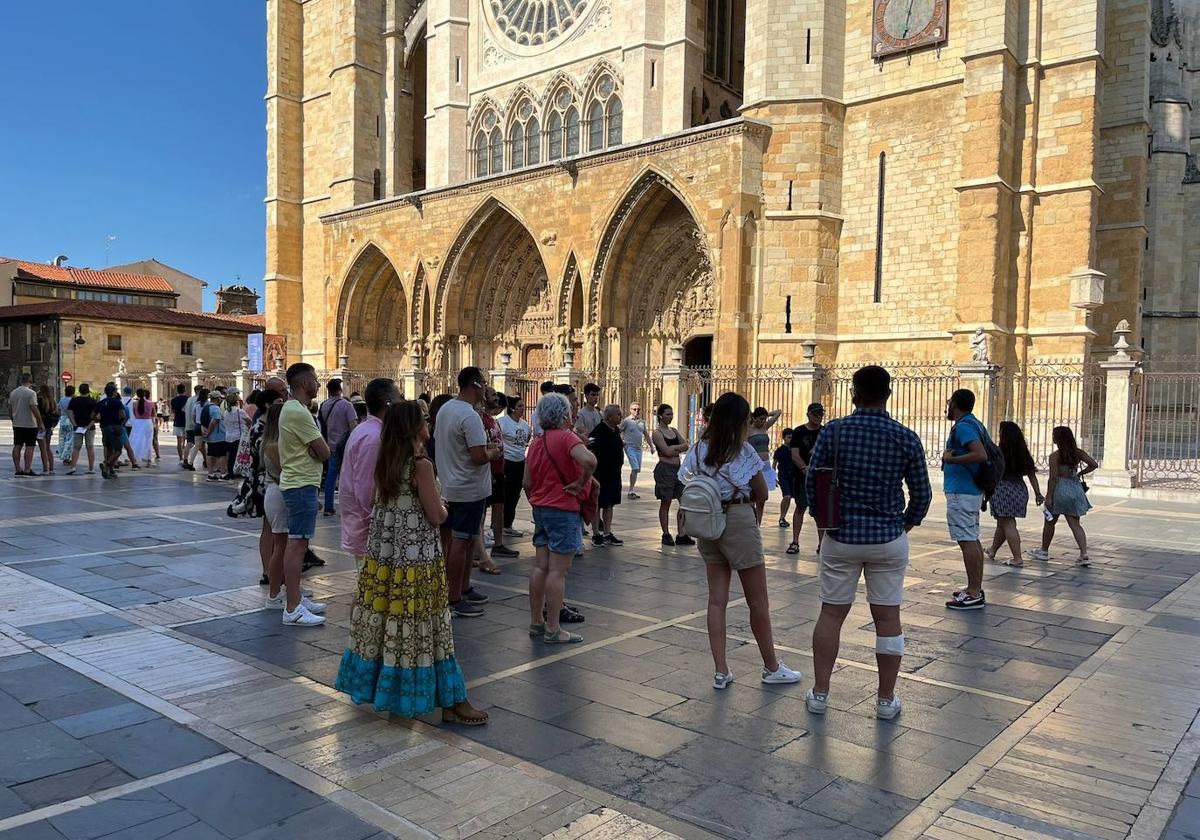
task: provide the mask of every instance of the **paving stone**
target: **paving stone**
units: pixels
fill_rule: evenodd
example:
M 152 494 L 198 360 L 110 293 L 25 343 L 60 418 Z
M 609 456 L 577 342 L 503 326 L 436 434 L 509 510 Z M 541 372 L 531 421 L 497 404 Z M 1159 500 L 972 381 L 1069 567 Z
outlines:
M 22 627 L 23 631 L 33 637 L 51 644 L 112 633 L 135 628 L 137 625 L 115 616 L 107 614 L 101 614 L 82 618 L 51 622 Z
M 181 831 L 185 831 L 194 826 L 201 825 L 195 816 L 184 811 L 177 812 L 141 823 L 103 836 L 102 840 L 165 840 L 165 838 L 176 838 Z
M 684 703 L 670 708 L 654 715 L 654 719 L 767 752 L 774 750 L 805 734 L 805 730 L 780 724 L 761 716 L 745 714 L 701 701 L 689 699 Z
M 591 704 L 564 713 L 552 719 L 554 724 L 590 737 L 604 740 L 626 749 L 646 755 L 652 758 L 660 758 L 698 736 L 695 732 L 650 718 L 642 717 L 596 703 Z
M 77 797 L 102 791 L 131 781 L 134 779 L 109 762 L 103 761 L 97 763 L 14 786 L 10 789 L 33 809 L 66 801 Z
M 27 704 L 72 693 L 93 687 L 96 683 L 61 665 L 43 659 L 43 664 L 11 671 L 0 671 L 0 689 L 22 703 Z
M 5 732 L 3 736 L 4 747 L 0 751 L 0 784 L 11 785 L 34 780 L 72 770 L 102 761 L 103 757 L 84 744 L 63 732 L 51 723 L 40 723 Z
M 509 678 L 485 685 L 471 692 L 472 703 L 488 706 L 499 706 L 534 719 L 546 720 L 589 704 L 586 699 L 514 678 Z
M 5 831 L 0 831 L 0 840 L 66 840 L 63 834 L 57 831 L 49 822 L 43 821 L 25 825 Z
M 291 840 L 328 840 L 332 838 L 339 840 L 363 840 L 378 833 L 378 828 L 336 805 L 327 802 L 290 816 L 240 837 L 239 840 L 277 840 L 282 837 Z
M 6 693 L 0 693 L 0 732 L 43 722 L 43 718 L 29 708 Z
M 32 704 L 30 708 L 49 721 L 127 703 L 128 699 L 122 694 L 89 681 L 87 688 L 60 696 L 48 698 Z
M 161 785 L 154 789 L 227 836 L 238 837 L 322 804 L 323 800 L 318 796 L 252 762 L 242 759 L 215 767 Z
M 514 713 L 502 708 L 495 707 L 489 710 L 489 724 L 481 727 L 456 727 L 455 731 L 473 740 L 531 761 L 542 762 L 551 757 L 590 743 L 592 739 L 561 728 Z
M 719 782 L 709 786 L 670 809 L 669 813 L 729 837 L 737 838 L 769 840 L 788 837 L 807 837 L 810 826 L 817 829 L 837 828 L 837 822 L 813 813 L 808 818 L 795 808 L 743 788 Z
M 169 720 L 161 718 L 86 737 L 81 742 L 136 778 L 141 778 L 183 766 L 220 754 L 224 747 Z
M 160 718 L 159 714 L 137 703 L 129 702 L 58 719 L 53 723 L 75 738 L 81 738 Z
M 91 840 L 177 813 L 182 809 L 155 790 L 143 790 L 105 801 L 50 818 L 50 823 L 69 840 Z
M 595 741 L 547 759 L 543 764 L 546 768 L 604 790 L 610 790 L 638 779 L 661 767 L 661 763 L 642 754 L 621 748 L 605 741 Z
M 2 819 L 26 812 L 30 809 L 29 805 L 23 800 L 18 795 L 8 788 L 0 787 L 0 819 Z
M 617 796 L 634 801 L 661 812 L 667 812 L 682 801 L 700 792 L 712 784 L 711 780 L 701 775 L 679 767 L 668 765 L 657 767 L 647 774 L 614 787 L 613 791 Z

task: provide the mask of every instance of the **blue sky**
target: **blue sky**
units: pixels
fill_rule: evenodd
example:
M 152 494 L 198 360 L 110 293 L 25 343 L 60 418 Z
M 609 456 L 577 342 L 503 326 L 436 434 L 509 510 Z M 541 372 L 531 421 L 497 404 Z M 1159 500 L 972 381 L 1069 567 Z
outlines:
M 104 267 L 106 235 L 119 237 L 111 244 L 110 265 L 153 257 L 210 282 L 205 308 L 213 307 L 211 290 L 238 277 L 261 293 L 264 268 L 265 117 L 265 4 L 260 0 L 58 0 L 54 2 L 4 2 L 4 42 L 0 60 L 0 255 L 44 262 L 65 253 L 73 266 Z

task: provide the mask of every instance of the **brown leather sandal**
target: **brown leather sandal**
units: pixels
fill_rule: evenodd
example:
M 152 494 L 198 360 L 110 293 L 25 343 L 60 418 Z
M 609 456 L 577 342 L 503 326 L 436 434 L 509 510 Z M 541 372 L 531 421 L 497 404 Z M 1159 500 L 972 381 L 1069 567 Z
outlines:
M 489 718 L 487 712 L 474 708 L 467 700 L 442 710 L 442 719 L 444 723 L 456 723 L 467 726 L 478 726 L 486 724 Z

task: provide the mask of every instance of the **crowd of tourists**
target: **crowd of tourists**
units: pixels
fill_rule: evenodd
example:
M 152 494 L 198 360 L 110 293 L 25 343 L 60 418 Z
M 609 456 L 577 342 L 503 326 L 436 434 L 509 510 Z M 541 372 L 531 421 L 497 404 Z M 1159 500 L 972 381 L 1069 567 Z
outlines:
M 498 394 L 476 366 L 459 371 L 456 394 L 405 400 L 392 379 L 378 378 L 347 399 L 339 379 L 326 384 L 327 398 L 317 406 L 320 385 L 313 367 L 299 362 L 242 401 L 236 389 L 179 388 L 169 404 L 181 468 L 195 471 L 197 459 L 211 481 L 243 478 L 230 513 L 263 516 L 259 546 L 267 608 L 281 610 L 283 625 L 306 627 L 323 625 L 326 607 L 301 587 L 301 573 L 320 562 L 310 551 L 320 512 L 330 516 L 340 504 L 341 546 L 355 558 L 358 572 L 349 639 L 335 685 L 358 702 L 411 718 L 441 709 L 444 720 L 470 725 L 487 723 L 487 714 L 471 705 L 455 653 L 452 621 L 483 616 L 489 597 L 472 584 L 472 572 L 499 574 L 493 557 L 517 558 L 515 516 L 522 495 L 532 508 L 534 553 L 528 581 L 529 637 L 549 646 L 579 644 L 584 638 L 566 627 L 586 619 L 565 601 L 568 573 L 588 534 L 597 550 L 624 545 L 613 529 L 621 499 L 638 500 L 637 482 L 646 448 L 654 453 L 653 483 L 664 547 L 696 547 L 707 574 L 707 626 L 717 691 L 734 681 L 726 654 L 727 608 L 732 577 L 737 572 L 762 660 L 761 682 L 794 685 L 802 676 L 779 660 L 773 640 L 762 529 L 769 494 L 781 492 L 778 526 L 792 533 L 785 555 L 797 555 L 806 516 L 817 527 L 820 614 L 813 633 L 814 685 L 804 698 L 811 714 L 826 711 L 841 629 L 862 578 L 874 622 L 879 683 L 876 715 L 889 720 L 902 708 L 895 686 L 905 645 L 899 614 L 909 553 L 907 533 L 923 522 L 933 497 L 921 438 L 887 414 L 892 379 L 884 368 L 868 365 L 853 375 L 854 413 L 826 424 L 823 405 L 809 404 L 804 425 L 784 429 L 775 449 L 770 434 L 783 412 L 754 408 L 738 393 L 726 393 L 704 408 L 694 444 L 675 426 L 672 406 L 658 405 L 649 427 L 638 405 L 601 404 L 601 388 L 588 383 L 580 399 L 573 386 L 546 382 L 528 420 L 520 396 Z M 967 583 L 945 603 L 951 611 L 983 609 L 983 564 L 1008 545 L 1007 567 L 1025 565 L 1016 521 L 1027 515 L 1030 488 L 1044 512 L 1041 546 L 1027 555 L 1044 562 L 1059 518 L 1065 517 L 1079 548 L 1078 566 L 1090 565 L 1081 518 L 1090 509 L 1084 477 L 1098 466 L 1067 427 L 1055 427 L 1045 495 L 1023 433 L 1012 421 L 1000 424 L 997 444 L 974 414 L 975 394 L 956 390 L 945 406 L 950 428 L 941 458 L 949 535 L 961 549 Z M 97 401 L 86 383 L 57 401 L 25 377 L 8 398 L 14 429 L 15 475 L 31 476 L 34 453 L 41 452 L 44 473 L 61 459 L 73 472 L 83 451 L 92 472 L 94 428 L 100 426 L 104 449 L 101 473 L 111 479 L 123 454 L 134 470 L 158 461 L 155 408 L 147 393 L 108 385 Z M 981 512 L 990 508 L 997 525 L 989 550 L 981 544 Z M 60 428 L 59 450 L 48 452 L 53 426 Z

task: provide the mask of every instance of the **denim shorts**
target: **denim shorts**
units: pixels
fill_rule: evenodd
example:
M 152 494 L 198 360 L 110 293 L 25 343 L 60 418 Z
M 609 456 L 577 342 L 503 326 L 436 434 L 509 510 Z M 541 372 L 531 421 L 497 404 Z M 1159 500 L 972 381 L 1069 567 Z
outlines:
M 282 495 L 287 511 L 287 531 L 289 539 L 311 539 L 315 534 L 318 506 L 318 487 L 311 485 L 282 490 Z
M 445 524 L 450 531 L 452 537 L 462 540 L 471 540 L 480 536 L 487 504 L 487 498 L 476 501 L 468 502 L 447 502 L 448 517 Z
M 946 493 L 946 516 L 951 539 L 957 542 L 971 542 L 978 541 L 980 536 L 980 519 L 982 495 L 968 494 Z
M 582 550 L 582 537 L 581 518 L 578 512 L 545 507 L 533 507 L 533 518 L 535 526 L 532 543 L 536 547 L 547 546 L 552 553 L 573 556 Z
M 643 451 L 641 447 L 625 446 L 626 461 L 631 471 L 639 471 L 642 469 Z

